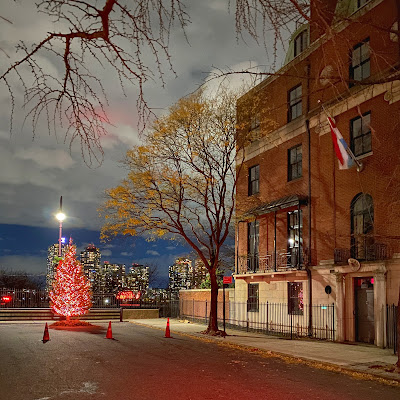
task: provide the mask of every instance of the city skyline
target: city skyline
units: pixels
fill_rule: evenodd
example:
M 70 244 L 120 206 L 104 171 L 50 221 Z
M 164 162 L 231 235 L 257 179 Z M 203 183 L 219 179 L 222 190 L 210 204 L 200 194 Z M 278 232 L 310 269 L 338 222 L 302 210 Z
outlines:
M 155 242 L 148 242 L 142 238 L 122 238 L 111 243 L 101 243 L 95 236 L 99 237 L 98 232 L 88 230 L 63 228 L 63 237 L 72 237 L 73 241 L 77 246 L 77 255 L 89 245 L 92 244 L 101 249 L 102 255 L 102 261 L 129 265 L 133 263 L 155 265 L 159 267 L 161 281 L 168 277 L 168 267 L 174 263 L 176 258 L 191 253 L 188 247 L 176 241 L 164 240 L 159 240 Z M 3 255 L 0 260 L 0 269 L 19 271 L 37 275 L 46 275 L 48 248 L 57 243 L 58 230 L 56 226 L 52 229 L 32 227 L 5 226 L 0 224 L 1 251 Z M 16 246 L 13 257 L 7 259 L 8 249 Z

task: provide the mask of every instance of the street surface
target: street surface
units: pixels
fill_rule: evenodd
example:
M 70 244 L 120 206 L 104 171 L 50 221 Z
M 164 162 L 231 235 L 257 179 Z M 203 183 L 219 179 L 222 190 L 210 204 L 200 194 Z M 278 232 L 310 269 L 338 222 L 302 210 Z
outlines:
M 0 400 L 158 400 L 181 399 L 194 400 L 221 399 L 316 400 L 371 400 L 400 400 L 400 387 L 393 387 L 373 381 L 361 380 L 337 373 L 313 368 L 300 364 L 290 363 L 274 358 L 263 357 L 254 353 L 177 335 L 170 339 L 163 337 L 165 332 L 125 322 L 112 324 L 112 332 L 115 340 L 105 339 L 108 322 L 93 322 L 99 329 L 75 328 L 71 331 L 49 329 L 50 341 L 42 344 L 44 324 L 12 323 L 0 323 Z

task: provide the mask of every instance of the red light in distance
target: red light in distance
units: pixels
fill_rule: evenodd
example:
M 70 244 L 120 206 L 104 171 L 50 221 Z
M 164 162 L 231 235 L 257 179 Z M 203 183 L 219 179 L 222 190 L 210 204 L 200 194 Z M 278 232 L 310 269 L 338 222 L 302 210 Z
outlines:
M 132 291 L 121 291 L 123 292 L 118 292 L 117 296 L 115 297 L 119 300 L 126 300 L 139 299 L 140 297 L 140 292 L 135 293 Z

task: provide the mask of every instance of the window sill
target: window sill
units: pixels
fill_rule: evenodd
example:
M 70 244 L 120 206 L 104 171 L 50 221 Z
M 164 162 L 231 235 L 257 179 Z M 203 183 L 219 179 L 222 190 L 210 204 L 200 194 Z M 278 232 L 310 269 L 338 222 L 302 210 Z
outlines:
M 287 124 L 289 124 L 297 120 L 303 116 L 303 114 L 301 114 L 297 116 L 296 117 L 291 119 L 287 121 Z
M 287 181 L 288 184 L 295 182 L 301 181 L 300 180 L 304 177 L 302 176 L 295 178 Z
M 373 155 L 373 153 L 371 150 L 370 152 L 362 154 L 363 155 L 355 156 L 356 160 L 360 160 L 368 157 Z

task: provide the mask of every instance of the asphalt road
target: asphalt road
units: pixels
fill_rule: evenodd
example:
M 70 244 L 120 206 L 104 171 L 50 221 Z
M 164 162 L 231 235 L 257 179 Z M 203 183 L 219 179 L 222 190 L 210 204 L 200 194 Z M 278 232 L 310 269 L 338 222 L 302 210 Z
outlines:
M 265 357 L 246 351 L 231 348 L 178 335 L 167 340 L 162 331 L 127 323 L 112 323 L 112 329 L 115 340 L 105 339 L 107 323 L 100 322 L 97 329 L 49 330 L 51 341 L 42 344 L 44 324 L 0 324 L 0 400 L 156 400 L 183 399 L 187 400 L 224 399 L 312 400 L 316 399 L 331 400 L 369 399 L 400 400 L 400 388 L 352 378 L 338 373 L 308 367 L 302 364 L 288 363 L 278 359 Z

